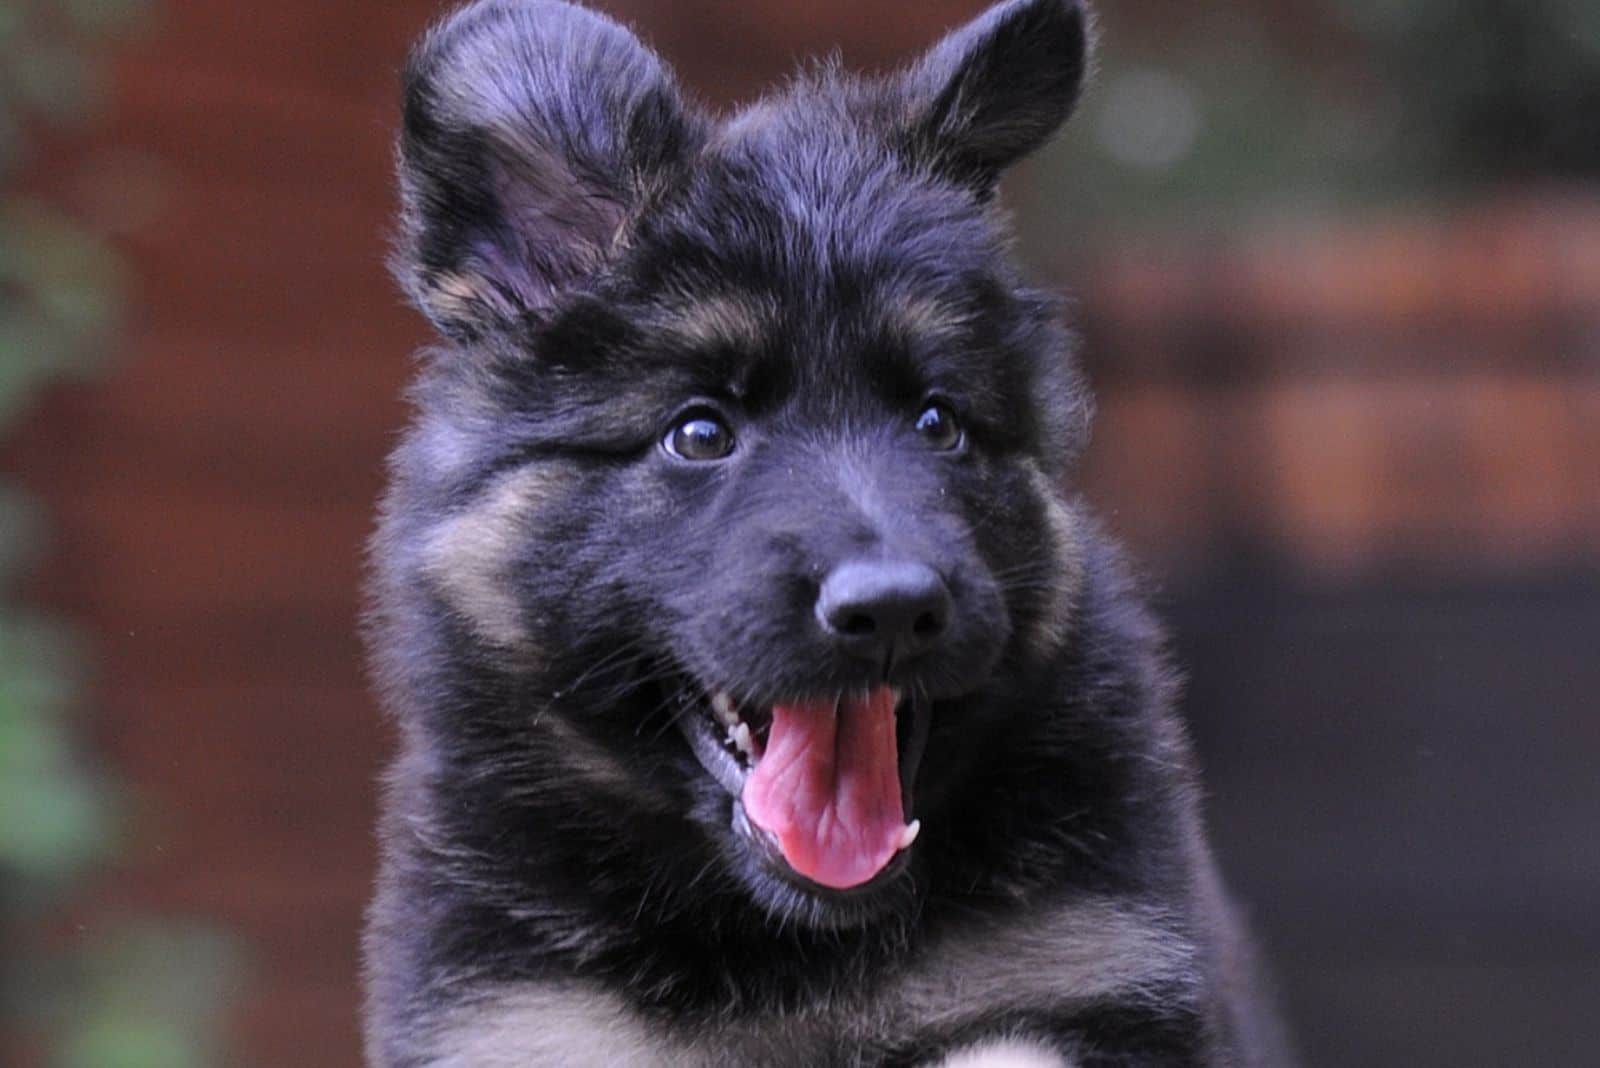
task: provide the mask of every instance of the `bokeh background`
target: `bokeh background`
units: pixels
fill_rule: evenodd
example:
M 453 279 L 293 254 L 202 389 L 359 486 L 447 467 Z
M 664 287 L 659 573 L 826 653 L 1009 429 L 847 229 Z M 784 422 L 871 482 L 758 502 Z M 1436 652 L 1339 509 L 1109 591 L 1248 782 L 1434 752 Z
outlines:
M 1208 775 L 1211 821 L 1230 876 L 1265 939 L 1309 1065 L 1591 1066 L 1600 1041 L 1600 6 L 1590 0 L 1101 0 L 1102 71 L 1066 137 L 1009 181 L 1025 258 L 1072 297 L 1102 415 L 1081 485 L 1148 567 L 1190 673 L 1188 708 Z M 383 273 L 397 74 L 408 42 L 441 10 L 432 0 L 0 0 L 0 1063 L 105 1068 L 358 1064 L 358 928 L 373 869 L 374 781 L 390 739 L 366 687 L 357 630 L 362 549 L 421 324 Z M 890 67 L 981 8 L 981 0 L 595 0 L 642 31 L 708 101 L 745 99 L 804 55 L 838 47 L 851 65 Z

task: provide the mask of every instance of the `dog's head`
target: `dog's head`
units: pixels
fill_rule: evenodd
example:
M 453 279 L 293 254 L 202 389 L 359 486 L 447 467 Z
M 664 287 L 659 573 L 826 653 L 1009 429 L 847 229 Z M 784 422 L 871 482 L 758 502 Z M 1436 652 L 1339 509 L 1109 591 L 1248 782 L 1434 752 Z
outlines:
M 974 731 L 1005 729 L 982 708 L 995 677 L 1047 659 L 1069 631 L 1076 565 L 1074 519 L 1055 488 L 1086 433 L 1089 407 L 1049 300 L 1020 284 L 993 196 L 1002 170 L 1050 136 L 1074 106 L 1086 64 L 1086 14 L 1074 0 L 1009 0 L 955 33 L 900 75 L 864 81 L 823 66 L 723 121 L 688 104 L 661 63 L 621 26 L 579 6 L 530 0 L 484 0 L 446 21 L 420 45 L 407 72 L 400 165 L 404 212 L 396 266 L 406 289 L 448 341 L 428 358 L 380 544 L 389 619 L 448 638 L 390 640 L 390 667 L 431 705 L 426 732 L 493 743 L 445 745 L 465 776 L 514 778 L 503 797 L 606 795 L 612 820 L 686 818 L 727 876 L 770 911 L 826 924 L 862 914 L 904 875 L 918 826 L 959 795 L 961 759 Z

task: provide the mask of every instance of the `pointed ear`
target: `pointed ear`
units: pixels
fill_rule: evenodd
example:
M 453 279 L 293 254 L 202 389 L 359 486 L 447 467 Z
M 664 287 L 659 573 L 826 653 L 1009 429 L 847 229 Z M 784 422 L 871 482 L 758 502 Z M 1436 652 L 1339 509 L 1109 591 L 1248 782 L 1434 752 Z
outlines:
M 547 0 L 480 0 L 442 22 L 418 44 L 406 69 L 399 157 L 402 215 L 395 270 L 416 305 L 448 336 L 465 340 L 547 308 L 565 287 L 604 263 L 624 236 L 631 214 L 698 141 L 700 124 L 683 103 L 666 68 L 633 35 L 613 21 L 579 6 Z
M 988 196 L 1004 169 L 1045 142 L 1069 116 L 1079 97 L 1090 59 L 1091 24 L 1081 0 L 1006 0 L 945 38 L 902 78 L 901 89 L 907 96 L 912 118 L 904 142 L 914 160 Z

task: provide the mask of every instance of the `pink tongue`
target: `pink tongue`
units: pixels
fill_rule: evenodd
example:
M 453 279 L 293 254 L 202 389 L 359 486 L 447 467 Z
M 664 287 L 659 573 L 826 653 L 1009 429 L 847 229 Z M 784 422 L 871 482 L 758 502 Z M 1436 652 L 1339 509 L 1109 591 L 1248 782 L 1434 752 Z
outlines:
M 751 822 L 774 837 L 786 861 L 796 872 L 821 885 L 841 889 L 864 884 L 884 868 L 899 849 L 905 827 L 898 770 L 894 693 L 882 686 L 863 699 L 849 698 L 774 706 L 771 729 L 762 755 L 741 792 L 744 809 Z

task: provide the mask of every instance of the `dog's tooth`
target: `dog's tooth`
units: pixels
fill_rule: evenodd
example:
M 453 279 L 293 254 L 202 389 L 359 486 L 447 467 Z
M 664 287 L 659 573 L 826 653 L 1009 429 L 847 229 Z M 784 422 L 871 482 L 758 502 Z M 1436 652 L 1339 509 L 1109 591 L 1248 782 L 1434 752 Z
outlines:
M 731 728 L 739 722 L 735 703 L 731 695 L 725 692 L 716 692 L 711 698 L 710 705 L 718 721 Z
M 920 831 L 920 820 L 913 820 L 903 828 L 901 837 L 898 848 L 902 850 L 908 849 L 915 841 Z
M 754 747 L 750 727 L 745 722 L 739 722 L 729 730 L 730 737 L 737 748 L 749 756 L 754 757 Z

